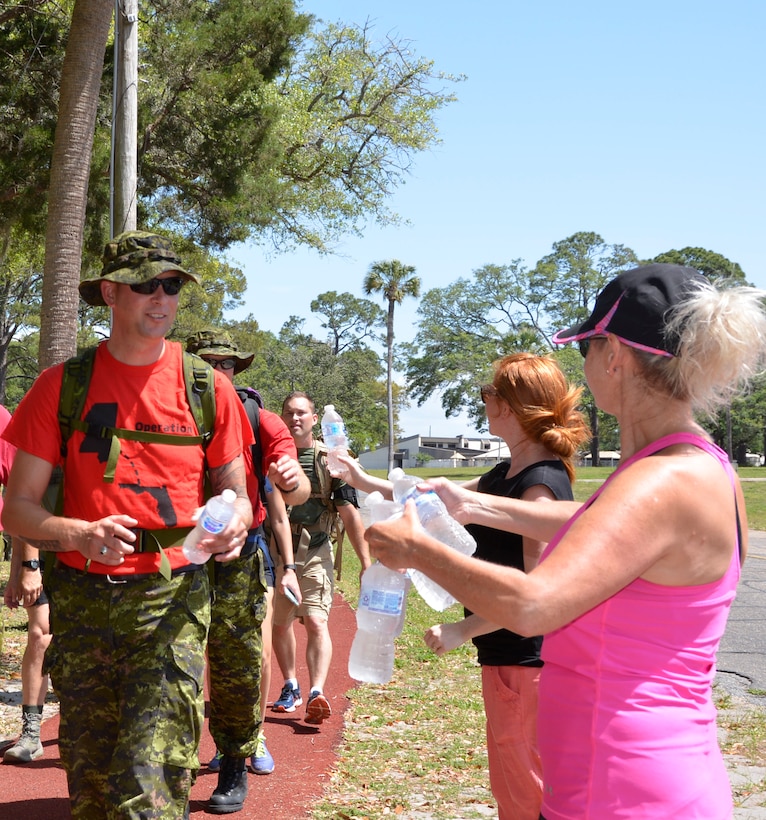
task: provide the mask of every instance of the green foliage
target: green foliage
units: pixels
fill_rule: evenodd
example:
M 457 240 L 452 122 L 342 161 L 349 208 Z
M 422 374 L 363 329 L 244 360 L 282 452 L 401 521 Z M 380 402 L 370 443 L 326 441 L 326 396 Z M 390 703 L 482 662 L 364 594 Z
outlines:
M 377 340 L 375 329 L 384 324 L 384 315 L 380 307 L 368 300 L 358 298 L 349 293 L 338 294 L 335 290 L 321 294 L 310 303 L 311 311 L 325 317 L 322 327 L 328 330 L 329 340 L 335 356 L 347 349 L 360 347 L 366 338 Z
M 237 378 L 238 383 L 250 385 L 260 391 L 267 407 L 278 413 L 287 394 L 295 390 L 306 392 L 312 397 L 320 416 L 324 405 L 332 403 L 344 418 L 352 447 L 356 451 L 376 447 L 385 438 L 386 418 L 384 387 L 380 381 L 382 370 L 379 358 L 375 352 L 363 346 L 348 349 L 335 356 L 331 344 L 318 340 L 303 332 L 301 319 L 294 318 L 283 327 L 278 338 L 269 333 L 259 333 L 256 343 L 246 348 L 256 353 L 252 366 Z
M 651 261 L 661 263 L 666 263 L 682 265 L 692 267 L 699 271 L 712 280 L 728 280 L 737 284 L 746 284 L 745 275 L 739 264 L 731 261 L 719 253 L 701 248 L 686 247 L 680 250 L 671 250 L 655 256 Z
M 622 245 L 609 245 L 595 232 L 579 232 L 554 244 L 551 253 L 538 262 L 533 272 L 531 282 L 531 293 L 535 301 L 543 306 L 553 326 L 558 329 L 583 321 L 590 314 L 597 295 L 618 272 L 636 265 L 638 261 L 634 251 Z
M 279 219 L 270 221 L 271 240 L 282 249 L 301 242 L 326 251 L 331 243 L 350 231 L 360 236 L 365 223 L 372 219 L 379 224 L 395 224 L 399 218 L 385 205 L 388 198 L 404 180 L 415 155 L 439 143 L 434 114 L 456 98 L 442 88 L 461 79 L 435 71 L 432 62 L 415 55 L 407 42 L 386 36 L 375 42 L 371 26 L 335 24 L 314 28 L 303 43 L 294 62 L 278 81 L 263 89 L 266 101 L 282 111 L 278 131 L 284 163 L 273 170 L 274 184 L 279 187 Z
M 512 352 L 529 350 L 543 352 L 547 347 L 538 329 L 541 323 L 539 311 L 530 301 L 528 273 L 519 259 L 507 265 L 487 265 L 475 271 L 472 279 L 461 279 L 449 286 L 428 291 L 422 298 L 418 311 L 420 317 L 417 334 L 413 343 L 404 347 L 407 357 L 406 370 L 410 394 L 421 404 L 436 392 L 440 392 L 442 405 L 448 417 L 465 410 L 480 430 L 485 426 L 484 410 L 479 398 L 477 386 L 491 379 L 491 365 L 493 361 Z
M 58 2 L 26 2 L 22 0 L 7 0 L 0 11 L 0 131 L 0 230 L 7 235 L 10 225 L 18 224 L 30 231 L 40 232 L 44 224 L 51 151 L 56 124 L 58 86 L 52 79 L 60 73 L 64 46 L 68 35 L 71 9 Z
M 276 216 L 273 195 L 259 170 L 280 163 L 280 149 L 273 130 L 281 114 L 261 90 L 289 66 L 297 45 L 309 23 L 308 16 L 296 14 L 292 0 L 184 0 L 167 0 L 153 6 L 144 20 L 140 39 L 141 89 L 139 96 L 139 185 L 144 221 L 174 226 L 205 246 L 224 247 L 247 238 L 255 226 L 268 223 Z

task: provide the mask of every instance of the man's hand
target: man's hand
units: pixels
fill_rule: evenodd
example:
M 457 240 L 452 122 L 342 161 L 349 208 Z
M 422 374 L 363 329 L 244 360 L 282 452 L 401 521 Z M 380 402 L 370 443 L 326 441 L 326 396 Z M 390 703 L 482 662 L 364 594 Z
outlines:
M 291 570 L 282 571 L 282 577 L 280 583 L 280 593 L 286 596 L 288 588 L 297 601 L 299 605 L 302 601 L 302 596 L 299 584 L 295 572 Z
M 77 549 L 88 559 L 112 566 L 118 566 L 124 562 L 124 556 L 133 553 L 136 536 L 130 527 L 136 527 L 138 520 L 128 515 L 117 514 L 108 516 L 93 522 L 83 522 L 82 531 L 76 542 Z
M 289 493 L 298 488 L 303 471 L 298 461 L 290 456 L 282 455 L 278 461 L 269 465 L 269 479 L 284 493 Z

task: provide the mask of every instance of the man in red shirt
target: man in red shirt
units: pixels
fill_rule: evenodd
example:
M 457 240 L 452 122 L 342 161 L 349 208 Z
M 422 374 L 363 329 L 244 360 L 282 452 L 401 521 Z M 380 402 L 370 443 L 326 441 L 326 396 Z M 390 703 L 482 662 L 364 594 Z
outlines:
M 39 549 L 57 553 L 57 561 L 45 580 L 51 601 L 53 638 L 46 658 L 60 703 L 60 753 L 68 780 L 72 817 L 81 820 L 107 816 L 171 820 L 189 816 L 188 796 L 198 764 L 197 751 L 204 716 L 203 681 L 205 643 L 210 617 L 208 568 L 188 563 L 181 546 L 203 501 L 206 478 L 215 494 L 231 488 L 237 495 L 235 515 L 220 533 L 202 538 L 198 544 L 224 562 L 239 555 L 252 521 L 252 508 L 247 494 L 239 400 L 229 381 L 212 372 L 208 388 L 216 393 L 213 433 L 205 448 L 187 396 L 183 349 L 165 338 L 175 318 L 181 286 L 199 278 L 184 269 L 167 238 L 131 230 L 107 243 L 101 276 L 81 282 L 79 291 L 87 303 L 111 308 L 112 335 L 96 349 L 81 419 L 65 442 L 58 416 L 65 364 L 49 368 L 40 375 L 16 411 L 3 436 L 18 448 L 6 493 L 3 526 Z M 41 506 L 54 469 L 63 468 L 63 512 L 54 515 Z
M 277 526 L 273 497 L 277 494 L 291 505 L 304 503 L 310 492 L 310 483 L 297 461 L 297 451 L 291 434 L 278 415 L 259 406 L 254 408 L 257 393 L 247 388 L 237 388 L 242 410 L 244 428 L 252 431 L 258 441 L 258 447 L 248 447 L 244 453 L 249 497 L 253 508 L 253 524 L 239 559 L 215 567 L 208 651 L 210 678 L 210 728 L 217 750 L 209 768 L 219 771 L 219 780 L 206 809 L 212 814 L 231 813 L 241 810 L 247 795 L 246 760 L 250 757 L 252 770 L 258 774 L 271 774 L 274 764 L 265 743 L 262 727 L 270 676 L 271 646 L 271 618 L 274 582 L 273 567 L 264 535 L 263 525 L 267 512 L 262 499 L 266 497 L 271 525 L 282 558 L 293 570 L 284 573 L 281 585 L 300 597 L 300 590 L 294 570 L 291 532 L 283 501 L 281 508 L 282 527 Z M 196 354 L 233 383 L 234 375 L 246 370 L 253 360 L 253 354 L 240 351 L 228 332 L 216 329 L 204 329 L 187 338 L 186 351 Z M 265 487 L 259 485 L 262 476 Z

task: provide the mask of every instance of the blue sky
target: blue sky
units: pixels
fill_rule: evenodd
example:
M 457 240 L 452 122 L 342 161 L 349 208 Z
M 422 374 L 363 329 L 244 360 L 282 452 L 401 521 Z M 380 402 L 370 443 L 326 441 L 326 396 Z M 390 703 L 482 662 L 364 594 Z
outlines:
M 307 317 L 307 330 L 322 332 L 311 316 L 310 301 L 325 290 L 347 291 L 362 297 L 362 280 L 371 262 L 394 258 L 415 267 L 424 289 L 445 286 L 488 263 L 503 264 L 519 258 L 531 268 L 555 243 L 579 231 L 595 231 L 608 243 L 622 243 L 646 259 L 670 248 L 697 246 L 716 251 L 739 263 L 752 283 L 766 288 L 763 254 L 766 183 L 766 108 L 764 104 L 766 5 L 762 0 L 622 2 L 618 0 L 496 0 L 471 4 L 444 0 L 305 0 L 301 9 L 328 22 L 373 22 L 378 37 L 391 33 L 408 40 L 418 55 L 434 60 L 437 70 L 468 77 L 454 89 L 460 99 L 436 115 L 442 144 L 415 159 L 411 175 L 389 204 L 410 226 L 384 229 L 371 226 L 361 238 L 348 238 L 331 258 L 304 250 L 270 258 L 255 246 L 235 246 L 228 256 L 248 274 L 247 307 L 263 329 L 277 332 L 291 314 Z M 405 432 L 450 436 L 473 431 L 464 417 L 446 419 L 436 397 L 422 408 L 412 407 L 401 419 Z M 409 300 L 396 310 L 397 340 L 411 340 L 415 332 L 417 302 Z

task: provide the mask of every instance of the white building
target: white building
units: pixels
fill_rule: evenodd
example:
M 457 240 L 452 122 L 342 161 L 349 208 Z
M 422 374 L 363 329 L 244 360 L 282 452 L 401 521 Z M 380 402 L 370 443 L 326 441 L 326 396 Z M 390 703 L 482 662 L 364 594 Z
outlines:
M 499 462 L 510 458 L 508 447 L 502 439 L 489 436 L 485 438 L 470 438 L 465 436 L 449 437 L 438 437 L 414 435 L 397 441 L 394 453 L 394 465 L 406 469 L 424 466 L 437 468 L 462 466 L 471 467 L 490 467 Z M 359 455 L 359 461 L 365 469 L 388 469 L 388 447 L 385 446 Z M 417 456 L 430 456 L 430 459 L 421 463 Z

